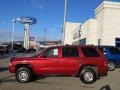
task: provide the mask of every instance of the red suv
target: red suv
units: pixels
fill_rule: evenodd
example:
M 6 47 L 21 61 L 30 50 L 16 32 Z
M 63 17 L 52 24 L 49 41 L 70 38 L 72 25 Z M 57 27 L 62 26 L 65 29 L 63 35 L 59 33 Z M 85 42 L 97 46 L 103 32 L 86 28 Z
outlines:
M 13 58 L 10 60 L 9 67 L 9 72 L 14 73 L 15 73 L 16 78 L 19 82 L 24 83 L 29 81 L 32 79 L 33 75 L 68 75 L 75 76 L 79 77 L 82 82 L 88 84 L 90 84 L 94 82 L 101 76 L 106 76 L 107 74 L 107 63 L 105 59 L 103 54 L 101 53 L 97 47 L 93 46 L 73 46 L 67 45 L 65 46 L 59 46 L 47 48 L 47 49 L 43 51 L 39 54 L 31 57 L 27 57 Z

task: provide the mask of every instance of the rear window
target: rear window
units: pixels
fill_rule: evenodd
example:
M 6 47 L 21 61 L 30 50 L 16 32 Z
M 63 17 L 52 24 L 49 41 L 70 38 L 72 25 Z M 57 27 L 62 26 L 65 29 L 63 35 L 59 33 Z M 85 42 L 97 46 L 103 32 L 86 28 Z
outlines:
M 77 47 L 63 47 L 62 52 L 62 56 L 65 57 L 78 57 L 79 55 L 79 53 Z
M 110 52 L 113 54 L 120 54 L 120 50 L 117 48 L 109 48 Z
M 89 47 L 83 47 L 85 48 L 81 48 L 83 53 L 85 57 L 99 57 L 100 55 L 96 50 L 95 48 L 89 48 L 91 47 L 87 48 Z

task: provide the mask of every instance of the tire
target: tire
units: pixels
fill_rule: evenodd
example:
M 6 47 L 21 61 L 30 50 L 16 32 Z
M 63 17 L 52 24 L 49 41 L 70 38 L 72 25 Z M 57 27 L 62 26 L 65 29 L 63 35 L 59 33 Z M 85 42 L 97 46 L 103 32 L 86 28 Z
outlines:
M 25 83 L 30 81 L 32 77 L 32 75 L 31 70 L 26 67 L 23 67 L 19 68 L 16 72 L 15 76 L 17 81 L 21 83 Z
M 96 73 L 93 69 L 89 68 L 83 68 L 81 71 L 79 76 L 81 81 L 86 84 L 90 84 L 94 83 L 97 79 L 97 77 Z
M 115 69 L 115 63 L 111 61 L 109 61 L 108 64 L 108 70 L 110 71 L 114 71 Z

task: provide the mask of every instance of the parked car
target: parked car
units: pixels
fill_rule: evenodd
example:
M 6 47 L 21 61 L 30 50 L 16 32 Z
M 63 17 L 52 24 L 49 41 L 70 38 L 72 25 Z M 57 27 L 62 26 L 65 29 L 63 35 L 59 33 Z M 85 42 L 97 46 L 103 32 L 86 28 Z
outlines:
M 32 48 L 30 48 L 26 51 L 29 53 L 33 53 L 36 52 L 36 49 Z
M 5 45 L 0 45 L 0 54 L 2 55 L 6 53 L 7 53 L 7 46 Z
M 108 69 L 109 71 L 113 71 L 114 69 L 120 65 L 120 49 L 116 47 L 112 46 L 99 46 L 99 48 L 104 54 L 107 60 L 108 64 Z
M 31 76 L 36 75 L 68 75 L 75 76 L 79 77 L 82 82 L 88 84 L 90 84 L 94 82 L 102 76 L 106 76 L 107 74 L 107 63 L 104 56 L 98 48 L 94 46 L 72 46 L 66 45 L 68 46 L 62 46 L 50 47 L 43 51 L 39 54 L 32 57 L 25 57 L 13 58 L 10 60 L 9 67 L 9 72 L 14 73 L 15 73 L 16 80 L 22 83 L 28 82 L 28 81 L 32 80 L 33 77 Z
M 22 45 L 18 44 L 14 44 L 13 47 L 13 48 L 12 52 L 19 53 L 26 53 L 27 51 Z M 7 45 L 7 51 L 8 53 L 11 52 L 11 44 Z

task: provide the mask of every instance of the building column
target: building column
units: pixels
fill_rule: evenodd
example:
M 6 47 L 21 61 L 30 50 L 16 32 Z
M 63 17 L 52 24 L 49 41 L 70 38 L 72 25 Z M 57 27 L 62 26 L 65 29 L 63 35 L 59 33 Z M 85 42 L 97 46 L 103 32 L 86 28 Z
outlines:
M 25 24 L 24 27 L 24 48 L 27 49 L 29 48 L 29 24 Z

